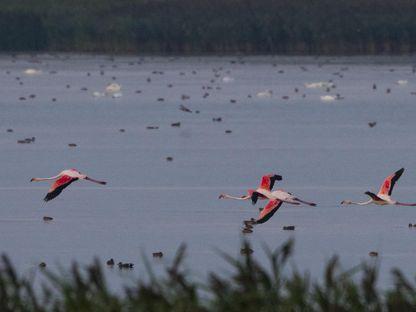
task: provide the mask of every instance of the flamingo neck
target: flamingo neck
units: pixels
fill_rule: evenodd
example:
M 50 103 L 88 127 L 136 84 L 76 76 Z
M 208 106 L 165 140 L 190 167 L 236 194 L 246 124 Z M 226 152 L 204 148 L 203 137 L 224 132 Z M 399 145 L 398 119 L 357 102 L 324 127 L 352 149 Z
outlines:
M 52 180 L 56 179 L 61 176 L 59 175 L 55 176 L 46 178 L 33 178 L 32 181 L 36 181 L 37 182 L 39 181 Z
M 371 198 L 370 200 L 363 202 L 354 202 L 350 201 L 350 204 L 359 205 L 367 205 L 372 203 L 373 201 Z
M 237 197 L 231 195 L 225 194 L 224 193 L 223 198 L 230 199 L 241 200 L 245 200 L 249 199 L 249 196 L 245 195 L 247 196 Z

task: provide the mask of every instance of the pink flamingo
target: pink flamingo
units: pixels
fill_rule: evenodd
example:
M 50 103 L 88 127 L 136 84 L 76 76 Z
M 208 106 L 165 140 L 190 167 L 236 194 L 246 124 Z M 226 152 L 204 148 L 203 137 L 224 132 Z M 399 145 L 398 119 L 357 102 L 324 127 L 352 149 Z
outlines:
M 251 199 L 252 203 L 255 204 L 259 198 L 260 200 L 269 199 L 269 201 L 262 211 L 260 213 L 259 218 L 253 222 L 259 224 L 264 223 L 271 218 L 284 202 L 295 205 L 300 205 L 300 203 L 304 203 L 313 206 L 317 204 L 304 201 L 281 189 L 275 191 L 271 191 L 274 185 L 275 181 L 279 181 L 283 178 L 279 175 L 273 174 L 269 174 L 262 177 L 261 184 L 256 190 L 248 189 L 247 194 L 240 197 L 236 197 L 231 195 L 225 194 L 220 194 L 219 198 L 230 199 L 243 200 L 247 200 Z
M 240 197 L 236 197 L 231 195 L 225 194 L 224 193 L 219 195 L 219 199 L 229 199 L 242 200 L 246 200 L 250 199 L 257 190 L 262 189 L 270 192 L 274 185 L 275 181 L 279 181 L 282 180 L 282 176 L 274 174 L 269 174 L 262 177 L 261 183 L 258 189 L 256 190 L 250 189 L 247 191 L 247 195 L 244 195 Z M 255 195 L 256 199 L 253 203 L 254 205 L 258 198 L 259 199 L 263 200 L 267 198 L 268 197 L 263 195 L 259 193 Z
M 96 180 L 89 177 L 81 173 L 75 169 L 68 169 L 64 170 L 57 175 L 52 177 L 46 178 L 32 178 L 29 182 L 33 182 L 49 180 L 56 180 L 51 187 L 48 192 L 44 199 L 46 202 L 51 200 L 58 196 L 62 191 L 72 183 L 78 180 L 85 180 L 103 185 L 107 184 L 105 182 Z
M 393 200 L 391 196 L 395 184 L 404 172 L 404 168 L 401 169 L 390 175 L 386 178 L 381 186 L 379 191 L 377 195 L 368 191 L 364 193 L 370 197 L 369 201 L 361 202 L 355 202 L 348 200 L 343 200 L 340 204 L 345 204 L 366 205 L 370 204 L 383 205 L 391 205 L 412 206 L 416 206 L 416 203 L 411 204 L 407 203 L 403 203 Z
M 308 202 L 301 199 L 282 189 L 278 189 L 274 191 L 271 191 L 276 181 L 282 180 L 282 176 L 274 174 L 269 174 L 262 177 L 261 184 L 256 190 L 250 189 L 247 191 L 247 195 L 244 195 L 240 197 L 236 197 L 231 195 L 225 194 L 220 194 L 219 198 L 230 199 L 242 200 L 246 200 L 251 199 L 254 205 L 258 199 L 262 200 L 266 199 L 273 200 L 277 199 L 283 202 L 295 205 L 302 203 L 312 206 L 316 206 L 315 203 Z

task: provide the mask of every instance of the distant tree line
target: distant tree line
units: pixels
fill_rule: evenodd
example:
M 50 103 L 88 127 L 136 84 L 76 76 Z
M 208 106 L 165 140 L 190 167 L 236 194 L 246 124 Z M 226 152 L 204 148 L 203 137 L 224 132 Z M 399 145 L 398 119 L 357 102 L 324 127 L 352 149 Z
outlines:
M 143 0 L 1 0 L 0 5 L 0 51 L 61 51 L 127 53 L 270 53 L 293 54 L 351 54 L 410 53 L 416 51 L 416 1 L 410 0 Z

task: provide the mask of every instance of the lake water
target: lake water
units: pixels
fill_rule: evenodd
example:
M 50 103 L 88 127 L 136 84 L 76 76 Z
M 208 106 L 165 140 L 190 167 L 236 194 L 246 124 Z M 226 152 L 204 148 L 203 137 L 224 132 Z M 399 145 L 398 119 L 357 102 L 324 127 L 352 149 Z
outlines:
M 0 250 L 10 256 L 22 272 L 33 271 L 42 260 L 50 267 L 67 266 L 73 259 L 87 264 L 95 257 L 135 263 L 135 269 L 121 276 L 142 275 L 144 271 L 142 254 L 148 256 L 158 272 L 172 259 L 179 245 L 184 242 L 188 245 L 186 267 L 199 279 L 211 270 L 229 271 L 230 267 L 218 254 L 217 249 L 238 256 L 240 248 L 242 220 L 257 216 L 260 203 L 254 208 L 249 202 L 217 200 L 221 192 L 240 195 L 257 186 L 263 173 L 276 172 L 284 177 L 279 186 L 307 200 L 318 202 L 318 207 L 284 205 L 267 223 L 255 227 L 253 234 L 247 235 L 259 260 L 264 262 L 263 243 L 274 249 L 291 237 L 296 241 L 294 262 L 301 271 L 309 270 L 315 278 L 321 276 L 324 263 L 334 254 L 338 254 L 345 269 L 364 261 L 380 261 L 381 285 L 390 285 L 390 269 L 397 266 L 413 278 L 415 270 L 416 229 L 408 229 L 408 223 L 416 223 L 416 208 L 388 206 L 339 206 L 342 199 L 366 200 L 365 191 L 377 192 L 384 177 L 402 167 L 407 168 L 392 194 L 402 202 L 416 202 L 416 95 L 416 83 L 412 58 L 366 57 L 337 58 L 269 57 L 117 57 L 86 55 L 19 55 L 15 57 L 4 55 L 0 58 L 0 80 L 2 92 L 0 99 L 0 161 L 2 165 L 0 176 Z M 48 182 L 30 183 L 30 178 L 52 176 L 66 168 L 76 168 L 94 178 L 109 181 L 105 187 L 83 181 L 75 183 L 47 205 L 42 200 L 49 187 Z M 112 81 L 121 84 L 122 97 L 94 97 L 92 92 L 102 92 Z M 337 88 L 306 88 L 305 83 L 333 80 Z M 120 282 L 120 271 L 107 269 L 108 277 L 115 285 Z M 162 250 L 165 255 L 162 261 L 152 261 L 151 253 Z M 325 102 L 319 97 L 338 94 L 344 99 Z M 22 72 L 30 67 L 41 71 L 39 75 L 27 75 Z M 18 144 L 17 140 L 35 136 L 35 143 Z M 282 231 L 283 225 L 296 225 L 295 232 Z M 271 97 L 258 97 L 256 93 L 272 90 Z M 369 251 L 379 251 L 378 260 L 368 257 Z M 42 216 L 53 216 L 54 222 L 43 223 Z M 192 113 L 179 110 L 181 103 L 190 109 Z M 370 128 L 367 123 L 376 121 L 376 127 Z M 181 122 L 180 128 L 170 126 L 176 122 Z M 212 121 L 221 116 L 222 122 Z

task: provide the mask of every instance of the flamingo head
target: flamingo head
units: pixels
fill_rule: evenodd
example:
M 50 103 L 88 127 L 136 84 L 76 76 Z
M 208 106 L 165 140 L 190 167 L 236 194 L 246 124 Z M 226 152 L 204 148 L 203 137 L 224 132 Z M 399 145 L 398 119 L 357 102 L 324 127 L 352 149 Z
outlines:
M 282 180 L 282 176 L 280 175 L 276 175 L 276 174 L 273 176 L 277 181 L 281 181 Z

